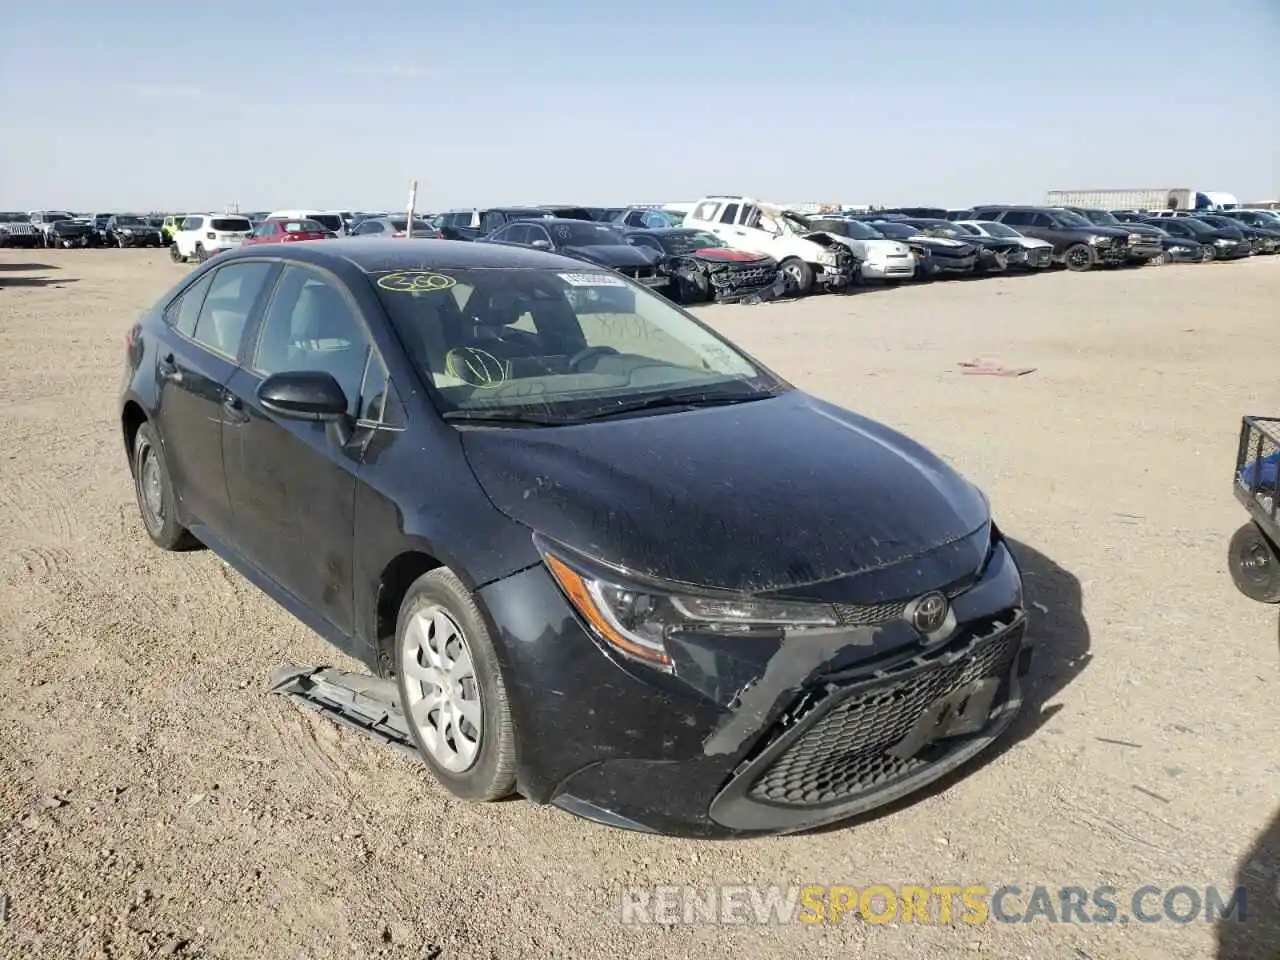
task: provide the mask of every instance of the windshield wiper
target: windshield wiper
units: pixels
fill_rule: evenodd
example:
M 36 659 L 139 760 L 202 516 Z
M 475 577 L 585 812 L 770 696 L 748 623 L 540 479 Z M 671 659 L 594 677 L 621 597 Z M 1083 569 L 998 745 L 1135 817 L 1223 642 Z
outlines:
M 559 426 L 571 422 L 569 418 L 548 416 L 526 411 L 495 409 L 463 409 L 444 412 L 442 418 L 447 421 L 458 422 L 475 422 L 493 425 L 518 426 Z
M 663 395 L 627 401 L 622 400 L 576 416 L 573 420 L 591 420 L 600 419 L 619 414 L 662 408 L 685 408 L 719 406 L 748 402 L 775 396 L 771 391 L 746 394 L 721 395 L 704 393 L 688 395 Z

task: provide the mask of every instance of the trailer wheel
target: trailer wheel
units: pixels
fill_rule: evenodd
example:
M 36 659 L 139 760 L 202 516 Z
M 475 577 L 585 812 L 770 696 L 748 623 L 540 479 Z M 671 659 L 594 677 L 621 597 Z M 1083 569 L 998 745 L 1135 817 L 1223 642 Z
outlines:
M 1257 524 L 1250 522 L 1238 529 L 1232 537 L 1229 548 L 1229 568 L 1233 581 L 1240 592 L 1251 599 L 1266 603 L 1280 603 L 1280 553 Z

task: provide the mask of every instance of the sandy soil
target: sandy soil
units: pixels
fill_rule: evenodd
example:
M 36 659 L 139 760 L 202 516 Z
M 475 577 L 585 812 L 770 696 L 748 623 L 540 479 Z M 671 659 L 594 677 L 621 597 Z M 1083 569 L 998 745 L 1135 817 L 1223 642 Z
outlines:
M 1010 277 L 704 312 L 712 323 L 804 388 L 904 429 L 946 456 L 988 491 L 1002 527 L 1021 544 L 1040 647 L 1032 705 L 1005 747 L 934 792 L 882 816 L 819 835 L 713 845 L 619 833 L 520 801 L 475 808 L 449 798 L 420 767 L 263 691 L 270 671 L 282 661 L 341 662 L 334 652 L 208 552 L 168 556 L 150 546 L 138 520 L 115 416 L 125 327 L 184 271 L 160 251 L 0 251 L 0 870 L 0 956 L 29 958 L 632 957 L 954 957 L 1178 960 L 1216 955 L 1256 959 L 1280 955 L 1274 927 L 1280 752 L 1277 730 L 1277 611 L 1238 596 L 1225 569 L 1226 540 L 1245 517 L 1230 493 L 1239 415 L 1280 411 L 1280 258 L 1090 274 Z M 1115 886 L 1123 899 L 1140 885 L 1251 886 L 1252 947 L 1234 924 L 903 924 L 623 926 L 618 915 L 624 885 L 944 883 Z M 1037 370 L 1016 380 L 962 375 L 956 364 L 981 357 Z

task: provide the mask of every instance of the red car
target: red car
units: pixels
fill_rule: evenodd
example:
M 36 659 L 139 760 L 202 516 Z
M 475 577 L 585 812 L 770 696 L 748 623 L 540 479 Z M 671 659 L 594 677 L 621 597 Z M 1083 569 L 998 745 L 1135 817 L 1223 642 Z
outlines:
M 251 235 L 242 241 L 242 245 L 302 241 L 336 238 L 336 234 L 326 228 L 317 221 L 305 219 L 268 219 L 257 226 Z

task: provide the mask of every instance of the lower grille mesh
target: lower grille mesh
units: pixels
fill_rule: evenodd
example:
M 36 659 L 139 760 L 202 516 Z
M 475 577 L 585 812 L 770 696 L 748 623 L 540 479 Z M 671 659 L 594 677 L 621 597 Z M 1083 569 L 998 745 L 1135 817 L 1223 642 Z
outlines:
M 752 799 L 791 806 L 810 806 L 850 800 L 916 773 L 945 755 L 952 746 L 944 743 L 904 761 L 885 752 L 904 739 L 920 717 L 934 701 L 976 680 L 1009 676 L 1024 627 L 1020 625 L 984 641 L 964 659 L 924 667 L 904 677 L 893 677 L 839 702 L 774 760 L 749 791 Z

